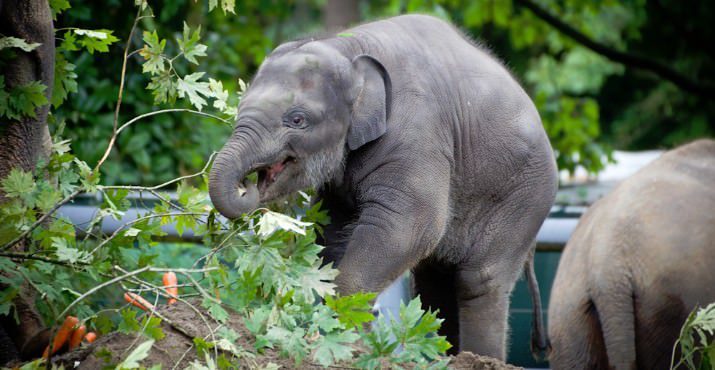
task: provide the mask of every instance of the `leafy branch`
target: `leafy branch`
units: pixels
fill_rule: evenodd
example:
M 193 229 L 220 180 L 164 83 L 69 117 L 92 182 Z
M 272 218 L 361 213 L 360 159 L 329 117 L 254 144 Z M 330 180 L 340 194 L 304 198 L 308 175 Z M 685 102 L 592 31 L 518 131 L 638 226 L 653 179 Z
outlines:
M 715 332 L 715 303 L 712 303 L 705 307 L 697 309 L 690 313 L 685 323 L 682 327 L 678 338 L 673 347 L 671 358 L 671 369 L 677 369 L 684 365 L 691 369 L 711 368 L 715 361 L 715 344 L 712 339 Z M 680 358 L 675 363 L 678 348 L 680 351 Z M 699 355 L 700 362 L 696 363 Z

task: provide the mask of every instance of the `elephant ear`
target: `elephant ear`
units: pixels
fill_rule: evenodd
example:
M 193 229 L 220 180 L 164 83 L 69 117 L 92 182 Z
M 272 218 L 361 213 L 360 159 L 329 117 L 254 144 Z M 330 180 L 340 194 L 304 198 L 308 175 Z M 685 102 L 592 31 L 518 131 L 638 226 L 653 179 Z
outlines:
M 391 95 L 391 81 L 388 73 L 382 64 L 373 57 L 366 55 L 361 55 L 354 58 L 352 62 L 354 80 L 353 85 L 353 94 L 351 122 L 347 137 L 348 146 L 350 150 L 355 150 L 367 143 L 377 139 L 387 131 L 387 119 L 389 114 Z

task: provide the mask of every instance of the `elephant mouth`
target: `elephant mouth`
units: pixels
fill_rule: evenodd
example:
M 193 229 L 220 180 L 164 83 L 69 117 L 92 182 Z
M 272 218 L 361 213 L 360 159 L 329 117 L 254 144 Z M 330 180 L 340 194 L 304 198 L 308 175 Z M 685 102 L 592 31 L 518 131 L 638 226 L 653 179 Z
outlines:
M 257 184 L 261 200 L 266 201 L 276 197 L 276 194 L 272 194 L 276 184 L 281 182 L 289 176 L 290 169 L 294 166 L 297 161 L 296 157 L 288 156 L 286 158 L 267 166 L 260 167 L 256 170 L 258 174 L 258 180 Z

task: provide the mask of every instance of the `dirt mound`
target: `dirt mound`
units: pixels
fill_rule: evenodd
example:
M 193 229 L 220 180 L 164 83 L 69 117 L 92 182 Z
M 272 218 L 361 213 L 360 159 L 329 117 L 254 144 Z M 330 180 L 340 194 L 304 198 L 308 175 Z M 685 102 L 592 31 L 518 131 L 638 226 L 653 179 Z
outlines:
M 208 315 L 204 315 L 205 322 L 195 310 L 184 304 L 179 303 L 169 306 L 162 306 L 157 308 L 160 315 L 168 319 L 162 322 L 162 327 L 165 337 L 154 344 L 148 356 L 141 363 L 146 365 L 163 364 L 162 368 L 184 368 L 197 358 L 197 352 L 193 345 L 193 337 L 200 337 L 210 341 L 210 330 L 216 330 L 220 325 L 210 319 Z M 55 358 L 54 360 L 65 364 L 67 368 L 88 369 L 97 369 L 121 362 L 139 344 L 147 339 L 140 335 L 131 335 L 115 332 L 99 338 L 92 344 Z M 309 358 L 297 367 L 292 359 L 281 357 L 277 351 L 267 348 L 260 354 L 254 352 L 254 338 L 243 324 L 243 320 L 236 313 L 231 313 L 226 325 L 238 333 L 239 337 L 235 345 L 251 353 L 238 360 L 241 369 L 263 368 L 270 363 L 278 365 L 280 369 L 324 369 L 320 365 L 311 363 Z M 473 354 L 470 352 L 463 352 L 450 360 L 450 367 L 456 369 L 499 370 L 520 369 L 494 359 Z M 351 368 L 350 364 L 338 364 L 342 367 Z
M 489 357 L 477 355 L 470 352 L 460 352 L 457 356 L 452 358 L 449 365 L 452 369 L 463 370 L 469 369 L 476 370 L 510 370 L 523 369 L 523 368 L 510 365 L 496 359 Z

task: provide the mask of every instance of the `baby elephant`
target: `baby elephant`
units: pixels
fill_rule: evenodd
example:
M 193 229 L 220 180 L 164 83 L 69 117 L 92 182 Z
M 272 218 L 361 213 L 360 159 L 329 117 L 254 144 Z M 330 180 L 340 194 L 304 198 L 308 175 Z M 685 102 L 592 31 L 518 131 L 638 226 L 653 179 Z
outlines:
M 411 15 L 365 24 L 335 35 L 289 42 L 278 47 L 267 57 L 241 101 L 234 133 L 216 158 L 210 177 L 210 196 L 217 210 L 229 218 L 236 218 L 261 204 L 307 187 L 316 187 L 333 223 L 324 232 L 324 260 L 335 262 L 340 270 L 336 283 L 341 294 L 381 290 L 409 269 L 413 271 L 417 290 L 425 304 L 447 319 L 443 331 L 457 348 L 504 359 L 509 296 L 533 249 L 532 242 L 556 195 L 556 170 L 552 150 L 532 101 L 498 60 L 460 34 L 452 25 L 430 16 Z M 244 181 L 251 172 L 258 172 L 258 185 Z
M 552 347 L 550 361 L 553 369 L 669 369 L 673 345 L 688 314 L 697 306 L 704 306 L 715 300 L 715 140 L 700 140 L 668 152 L 619 185 L 615 190 L 594 204 L 581 219 L 562 256 L 552 290 L 548 315 L 549 331 Z

